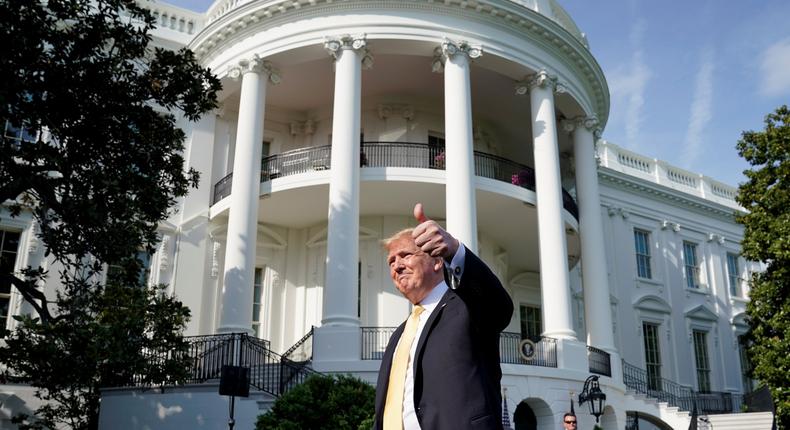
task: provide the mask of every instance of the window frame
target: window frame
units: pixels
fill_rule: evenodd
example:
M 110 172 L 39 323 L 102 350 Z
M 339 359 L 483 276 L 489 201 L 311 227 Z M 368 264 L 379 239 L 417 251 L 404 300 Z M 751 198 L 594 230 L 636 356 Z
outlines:
M 22 245 L 23 235 L 24 232 L 14 229 L 2 227 L 4 228 L 0 228 L 0 258 L 5 257 L 6 254 L 13 254 L 11 261 L 12 270 L 15 271 L 18 265 L 21 252 L 20 251 Z M 0 301 L 7 301 L 7 306 L 5 315 L 0 314 L 0 327 L 4 328 L 7 327 L 8 320 L 12 313 L 13 301 L 13 288 L 9 280 L 8 291 L 6 292 L 0 292 Z M 6 250 L 6 242 L 7 234 L 13 234 L 17 236 L 16 241 L 16 248 L 14 251 Z
M 699 290 L 703 287 L 702 276 L 702 269 L 699 254 L 699 243 L 688 240 L 682 240 L 683 274 L 685 282 L 685 288 L 692 290 Z
M 726 265 L 728 284 L 729 290 L 731 297 L 743 298 L 743 283 L 744 279 L 741 277 L 742 269 L 740 262 L 740 255 L 734 252 L 726 251 Z M 734 271 L 733 268 L 733 263 L 734 265 Z
M 633 228 L 634 242 L 634 248 L 636 267 L 636 273 L 638 278 L 643 279 L 653 279 L 652 260 L 652 255 L 650 254 L 651 246 L 651 238 L 652 232 L 643 228 L 635 227 Z M 645 253 L 640 253 L 638 235 L 644 235 L 644 248 Z M 642 270 L 639 269 L 644 265 L 647 276 L 643 276 Z M 642 265 L 639 264 L 641 260 Z
M 662 373 L 661 369 L 663 365 L 662 360 L 660 342 L 660 330 L 661 324 L 651 321 L 642 321 L 643 353 L 644 351 L 645 367 L 648 390 L 652 390 L 657 391 L 662 389 Z M 647 327 L 650 327 L 652 332 L 649 338 Z M 649 345 L 649 339 L 653 339 L 653 345 Z
M 253 272 L 252 311 L 251 327 L 254 336 L 260 339 L 264 338 L 263 335 L 263 322 L 261 317 L 263 313 L 265 304 L 265 290 L 267 269 L 267 265 L 256 266 Z M 256 310 L 256 306 L 258 306 L 257 313 Z M 259 288 L 258 292 L 255 288 Z
M 532 339 L 530 340 L 540 339 L 543 331 L 542 310 L 540 306 L 532 303 L 519 303 L 519 328 L 522 339 Z M 530 335 L 530 331 L 532 331 L 532 335 Z
M 697 384 L 697 390 L 702 393 L 710 393 L 712 388 L 711 379 L 711 373 L 712 373 L 708 343 L 708 331 L 697 329 L 692 329 L 692 342 L 694 354 L 695 371 Z

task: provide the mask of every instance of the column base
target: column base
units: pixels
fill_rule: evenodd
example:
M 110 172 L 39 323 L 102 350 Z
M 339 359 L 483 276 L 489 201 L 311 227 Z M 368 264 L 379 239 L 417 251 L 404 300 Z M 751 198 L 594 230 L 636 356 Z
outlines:
M 353 361 L 361 359 L 361 332 L 359 326 L 335 326 L 327 326 L 317 327 L 314 332 L 314 339 L 313 354 L 315 362 L 324 362 Z
M 622 382 L 623 380 L 622 360 L 620 355 L 618 352 L 614 352 L 608 351 L 610 356 L 611 380 L 618 382 Z
M 248 335 L 253 335 L 254 333 L 251 327 L 231 325 L 226 325 L 228 326 L 223 326 L 216 329 L 216 334 L 244 333 Z
M 576 371 L 584 373 L 589 373 L 589 368 L 587 356 L 587 349 L 585 344 L 574 339 L 557 339 L 557 348 L 558 368 L 566 370 Z

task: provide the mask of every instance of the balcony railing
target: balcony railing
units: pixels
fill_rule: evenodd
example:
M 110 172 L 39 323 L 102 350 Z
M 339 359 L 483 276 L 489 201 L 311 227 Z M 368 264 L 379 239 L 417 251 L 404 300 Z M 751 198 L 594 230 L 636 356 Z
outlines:
M 309 376 L 317 373 L 303 363 L 296 362 L 271 351 L 269 342 L 241 333 L 186 337 L 184 338 L 189 344 L 185 359 L 188 363 L 187 378 L 182 383 L 196 384 L 220 378 L 222 367 L 228 365 L 245 367 L 249 369 L 249 385 L 255 389 L 279 396 L 301 383 Z M 149 354 L 148 360 L 153 363 L 161 362 L 164 358 L 173 355 L 171 350 Z M 148 378 L 138 377 L 126 385 L 141 387 L 148 386 L 151 383 L 142 382 Z M 158 385 L 172 385 L 170 381 L 162 381 Z
M 611 377 L 611 367 L 610 354 L 600 349 L 587 345 L 587 352 L 589 367 L 589 372 Z
M 381 360 L 384 354 L 385 349 L 392 334 L 396 329 L 396 327 L 361 327 L 361 360 Z
M 546 367 L 557 367 L 557 362 L 556 339 L 547 337 L 541 337 L 530 339 L 534 344 L 534 353 L 531 359 L 525 359 L 521 353 L 521 344 L 523 339 L 520 333 L 504 332 L 500 334 L 500 363 L 531 365 Z
M 725 392 L 698 392 L 664 378 L 657 378 L 649 377 L 647 371 L 632 365 L 623 360 L 623 377 L 625 386 L 636 392 L 669 404 L 685 411 L 692 411 L 695 404 L 700 414 L 717 414 L 739 412 L 742 401 L 742 395 Z
M 441 148 L 421 143 L 389 142 L 363 142 L 361 146 L 360 163 L 361 167 L 391 167 L 435 169 L 444 170 L 445 166 L 444 152 Z M 294 150 L 266 157 L 262 160 L 261 181 L 265 182 L 275 178 L 314 171 L 322 171 L 331 168 L 331 144 Z M 531 167 L 495 155 L 474 151 L 475 175 L 497 180 L 535 191 L 535 173 Z M 213 203 L 217 202 L 231 193 L 232 172 L 215 184 Z M 578 219 L 578 209 L 574 199 L 563 189 L 563 207 Z
M 533 339 L 535 346 L 534 357 L 527 361 L 520 355 L 520 348 L 522 339 L 519 333 L 502 332 L 500 336 L 500 363 L 532 365 L 547 367 L 557 367 L 556 339 L 544 337 Z M 381 360 L 388 342 L 396 327 L 361 327 L 361 360 Z

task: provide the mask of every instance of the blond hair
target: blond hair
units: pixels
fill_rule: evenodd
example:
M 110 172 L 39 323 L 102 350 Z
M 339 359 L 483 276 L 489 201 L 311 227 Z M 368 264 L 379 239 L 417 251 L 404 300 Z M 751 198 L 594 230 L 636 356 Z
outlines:
M 404 236 L 412 237 L 411 236 L 415 228 L 405 228 L 395 233 L 389 237 L 384 239 L 380 242 L 383 249 L 389 250 L 390 245 Z

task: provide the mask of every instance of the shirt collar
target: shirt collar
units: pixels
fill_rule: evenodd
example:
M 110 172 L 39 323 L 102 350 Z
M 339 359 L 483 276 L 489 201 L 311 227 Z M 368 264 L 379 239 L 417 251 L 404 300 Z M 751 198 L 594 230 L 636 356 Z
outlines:
M 448 286 L 444 280 L 441 280 L 429 293 L 419 304 L 424 307 L 427 312 L 429 313 L 436 307 L 443 296 L 448 289 Z

